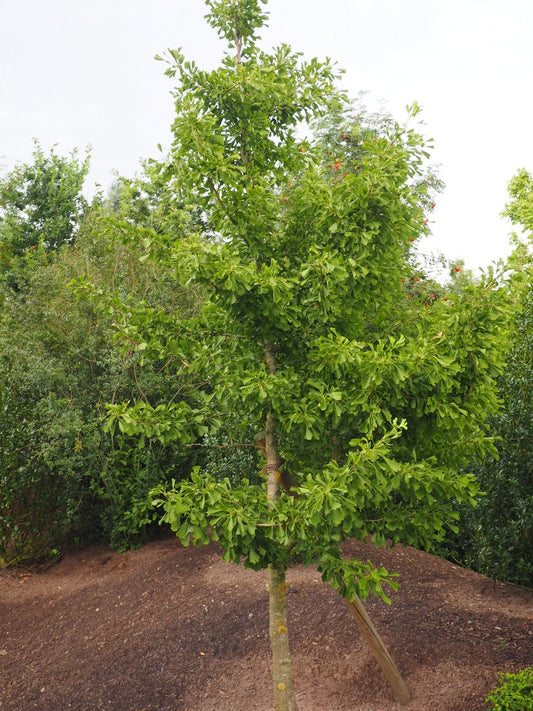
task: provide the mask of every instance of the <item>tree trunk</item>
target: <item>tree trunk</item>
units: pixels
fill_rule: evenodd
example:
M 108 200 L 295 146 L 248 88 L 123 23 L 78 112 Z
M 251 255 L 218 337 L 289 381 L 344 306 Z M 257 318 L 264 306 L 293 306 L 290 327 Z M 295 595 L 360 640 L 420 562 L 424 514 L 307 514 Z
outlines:
M 293 685 L 292 663 L 288 637 L 287 620 L 287 614 L 285 570 L 271 567 L 269 571 L 269 600 L 270 622 L 270 637 L 272 653 L 275 709 L 277 711 L 297 711 L 297 705 Z
M 270 620 L 269 627 L 272 655 L 275 711 L 297 711 L 297 705 L 293 685 L 292 661 L 289 645 L 286 594 L 287 590 L 285 569 L 270 565 L 269 574 L 269 606 Z M 271 412 L 267 417 L 266 430 L 264 440 L 264 451 L 266 459 L 265 467 L 267 475 L 267 494 L 269 502 L 273 503 L 278 500 L 281 483 L 281 478 L 279 470 L 284 461 L 278 450 L 276 438 L 276 424 L 274 416 Z M 275 355 L 272 345 L 268 343 L 265 346 L 265 360 L 272 376 L 277 370 Z

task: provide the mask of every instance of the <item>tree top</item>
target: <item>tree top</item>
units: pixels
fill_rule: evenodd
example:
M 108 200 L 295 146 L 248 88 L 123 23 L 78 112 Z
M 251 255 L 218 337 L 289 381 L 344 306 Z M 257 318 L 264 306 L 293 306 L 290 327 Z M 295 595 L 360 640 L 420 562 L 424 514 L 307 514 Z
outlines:
M 217 32 L 219 37 L 227 40 L 230 47 L 237 50 L 236 62 L 240 63 L 242 51 L 245 45 L 255 43 L 259 37 L 256 33 L 258 29 L 265 25 L 268 18 L 267 14 L 262 11 L 261 5 L 266 4 L 267 0 L 206 0 L 206 5 L 211 9 L 205 16 L 208 22 Z

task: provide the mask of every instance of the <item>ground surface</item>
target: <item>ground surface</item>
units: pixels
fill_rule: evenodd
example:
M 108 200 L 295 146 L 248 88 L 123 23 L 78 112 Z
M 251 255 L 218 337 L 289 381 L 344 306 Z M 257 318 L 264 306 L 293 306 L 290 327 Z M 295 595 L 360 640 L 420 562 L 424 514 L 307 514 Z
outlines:
M 174 539 L 164 539 L 123 555 L 95 547 L 70 552 L 56 565 L 43 570 L 0 571 L 0 711 L 221 711 L 272 711 L 272 703 L 265 576 L 221 561 L 216 547 L 185 549 Z M 412 701 L 400 707 L 356 627 L 345 603 L 312 569 L 297 568 L 290 572 L 289 610 L 296 689 L 300 711 L 471 711 L 485 711 L 484 696 L 498 681 L 498 672 L 515 672 L 533 663 L 533 594 L 513 587 L 502 585 L 411 548 L 375 549 L 351 542 L 345 546 L 345 555 L 361 557 L 400 572 L 401 587 L 390 607 L 376 599 L 364 603 L 411 691 Z

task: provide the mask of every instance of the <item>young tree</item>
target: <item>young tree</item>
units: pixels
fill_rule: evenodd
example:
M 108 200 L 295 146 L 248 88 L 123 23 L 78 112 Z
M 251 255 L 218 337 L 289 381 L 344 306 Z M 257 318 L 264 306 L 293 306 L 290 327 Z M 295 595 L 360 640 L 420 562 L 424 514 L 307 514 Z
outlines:
M 189 443 L 213 432 L 230 416 L 255 431 L 255 442 L 264 456 L 263 481 L 253 484 L 244 470 L 241 480 L 218 480 L 208 471 L 196 468 L 188 481 L 154 491 L 154 503 L 185 545 L 221 541 L 225 559 L 256 569 L 268 569 L 275 706 L 278 711 L 296 709 L 288 636 L 285 574 L 294 561 L 312 565 L 349 601 L 373 593 L 388 601 L 386 585 L 396 590 L 394 574 L 363 561 L 343 559 L 342 542 L 348 537 L 429 546 L 454 519 L 454 501 L 471 501 L 476 489 L 472 476 L 457 473 L 459 466 L 491 448 L 483 429 L 484 417 L 497 406 L 492 381 L 499 371 L 498 329 L 505 316 L 505 302 L 492 275 L 452 299 L 414 300 L 405 285 L 414 281 L 410 248 L 427 229 L 425 209 L 430 206 L 424 140 L 413 130 L 388 120 L 378 127 L 350 114 L 350 107 L 335 86 L 337 72 L 329 62 L 303 61 L 285 45 L 268 54 L 258 47 L 258 32 L 266 19 L 259 0 L 211 0 L 207 20 L 230 46 L 220 68 L 207 73 L 171 50 L 167 75 L 178 78 L 172 156 L 166 169 L 178 185 L 184 204 L 197 204 L 210 222 L 208 233 L 192 233 L 161 252 L 159 235 L 152 235 L 152 250 L 173 266 L 180 282 L 203 289 L 203 314 L 182 320 L 138 308 L 123 310 L 122 329 L 148 362 L 171 353 L 176 374 L 194 384 L 197 395 L 170 403 L 110 406 L 110 417 L 124 431 Z M 339 116 L 335 140 L 304 138 L 303 124 L 333 113 Z

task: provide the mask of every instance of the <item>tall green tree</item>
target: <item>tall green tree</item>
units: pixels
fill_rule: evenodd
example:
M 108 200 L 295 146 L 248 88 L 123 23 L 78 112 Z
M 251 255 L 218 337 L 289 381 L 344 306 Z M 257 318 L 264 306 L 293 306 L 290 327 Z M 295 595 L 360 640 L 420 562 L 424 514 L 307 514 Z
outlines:
M 204 71 L 175 51 L 169 52 L 167 74 L 178 79 L 172 155 L 166 170 L 174 179 L 184 203 L 199 205 L 210 226 L 170 245 L 153 234 L 151 250 L 174 269 L 179 282 L 203 290 L 203 312 L 191 318 L 176 318 L 140 308 L 124 308 L 119 326 L 148 363 L 171 354 L 175 376 L 190 382 L 189 397 L 151 406 L 146 403 L 110 405 L 110 420 L 126 432 L 188 443 L 215 436 L 226 419 L 234 420 L 236 437 L 248 428 L 256 435 L 242 446 L 257 445 L 264 458 L 260 482 L 252 483 L 249 471 L 220 480 L 207 469 L 194 468 L 190 480 L 154 491 L 154 502 L 184 545 L 220 541 L 226 560 L 269 571 L 270 620 L 275 706 L 278 711 L 297 709 L 292 677 L 286 604 L 286 572 L 295 561 L 317 566 L 323 578 L 348 599 L 375 593 L 387 602 L 389 589 L 397 589 L 394 574 L 363 561 L 344 559 L 341 544 L 348 537 L 428 546 L 443 534 L 444 525 L 454 526 L 456 501 L 471 501 L 476 491 L 474 478 L 457 472 L 461 465 L 491 449 L 482 424 L 497 405 L 493 383 L 500 370 L 498 330 L 505 319 L 506 302 L 493 274 L 452 299 L 414 297 L 413 243 L 426 232 L 427 211 L 432 203 L 426 166 L 427 148 L 415 130 L 388 120 L 378 126 L 354 115 L 336 86 L 337 72 L 330 62 L 304 61 L 286 45 L 267 53 L 258 47 L 258 34 L 266 19 L 259 0 L 209 1 L 207 20 L 230 47 L 219 69 Z M 334 112 L 339 117 L 335 136 L 304 128 Z
M 40 244 L 47 252 L 73 241 L 87 205 L 82 190 L 89 167 L 89 156 L 80 159 L 76 150 L 66 157 L 58 156 L 53 149 L 47 155 L 36 141 L 32 161 L 17 167 L 0 181 L 0 266 L 14 257 L 20 257 L 29 249 L 35 249 Z

